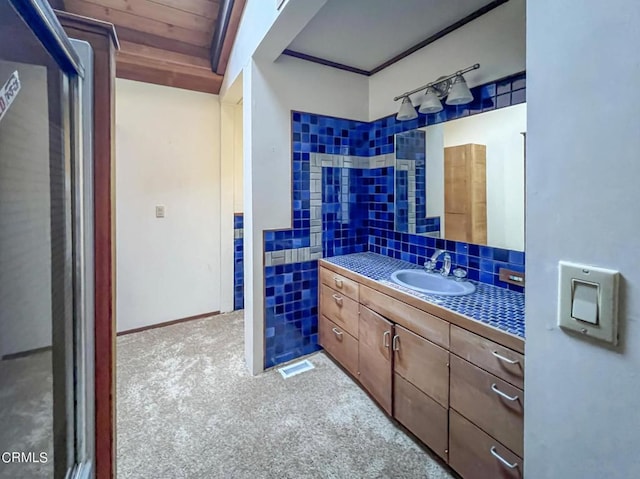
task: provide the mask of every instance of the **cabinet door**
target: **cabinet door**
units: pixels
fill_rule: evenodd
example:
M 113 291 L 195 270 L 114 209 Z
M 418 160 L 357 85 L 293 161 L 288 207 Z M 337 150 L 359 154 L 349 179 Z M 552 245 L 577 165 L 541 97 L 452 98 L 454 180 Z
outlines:
M 449 352 L 425 339 L 400 326 L 396 325 L 395 330 L 395 335 L 392 342 L 394 351 L 394 370 L 412 384 L 435 400 L 444 407 L 447 408 L 449 404 Z
M 393 324 L 378 314 L 361 305 L 359 324 L 359 377 L 362 384 L 388 414 L 392 415 L 392 361 L 391 346 L 393 331 Z
M 448 460 L 448 410 L 396 373 L 394 381 L 394 412 L 393 416 L 419 439 L 446 461 Z

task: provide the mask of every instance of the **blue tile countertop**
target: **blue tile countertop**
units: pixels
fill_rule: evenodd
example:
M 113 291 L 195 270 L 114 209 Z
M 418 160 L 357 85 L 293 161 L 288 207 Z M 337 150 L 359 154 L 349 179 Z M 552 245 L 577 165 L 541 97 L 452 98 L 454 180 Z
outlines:
M 366 252 L 326 258 L 323 260 L 377 281 L 385 285 L 422 299 L 426 301 L 520 337 L 524 339 L 525 335 L 524 312 L 525 294 L 478 282 L 472 281 L 477 291 L 469 295 L 452 297 L 423 294 L 396 284 L 390 278 L 392 273 L 401 269 L 422 269 L 418 265 L 370 252 Z

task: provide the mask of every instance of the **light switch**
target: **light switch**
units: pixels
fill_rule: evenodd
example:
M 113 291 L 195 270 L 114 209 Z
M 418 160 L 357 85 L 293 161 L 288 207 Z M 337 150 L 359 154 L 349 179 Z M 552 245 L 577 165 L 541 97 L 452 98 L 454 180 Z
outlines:
M 572 305 L 572 312 L 571 316 L 575 319 L 590 323 L 596 325 L 598 324 L 598 295 L 599 289 L 597 284 L 577 280 L 573 278 L 572 283 L 573 294 Z
M 619 275 L 618 271 L 585 265 L 574 264 L 562 261 L 559 264 L 558 303 L 558 324 L 562 329 L 577 332 L 585 336 L 615 345 L 618 341 L 618 293 Z
M 165 206 L 163 205 L 156 205 L 155 210 L 155 214 L 156 218 L 164 218 L 165 216 Z

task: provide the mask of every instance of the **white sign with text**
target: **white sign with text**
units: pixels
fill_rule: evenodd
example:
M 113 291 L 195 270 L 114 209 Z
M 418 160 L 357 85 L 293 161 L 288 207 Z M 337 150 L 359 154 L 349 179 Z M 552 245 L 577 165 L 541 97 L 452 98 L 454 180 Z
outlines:
M 21 86 L 19 79 L 18 73 L 16 70 L 9 78 L 5 83 L 0 91 L 0 121 L 1 121 L 15 99 L 20 90 Z

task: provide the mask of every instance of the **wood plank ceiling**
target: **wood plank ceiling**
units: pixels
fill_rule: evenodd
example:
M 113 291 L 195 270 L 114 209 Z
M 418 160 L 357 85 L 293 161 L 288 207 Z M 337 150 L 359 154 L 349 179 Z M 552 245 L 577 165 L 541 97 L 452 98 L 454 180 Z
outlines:
M 62 0 L 62 5 L 67 12 L 114 23 L 121 47 L 117 55 L 117 77 L 218 94 L 245 0 L 230 1 L 226 0 Z M 223 29 L 222 44 L 218 47 L 222 54 L 218 58 L 217 65 L 212 66 L 212 52 L 216 29 Z M 220 14 L 228 17 L 218 19 Z

